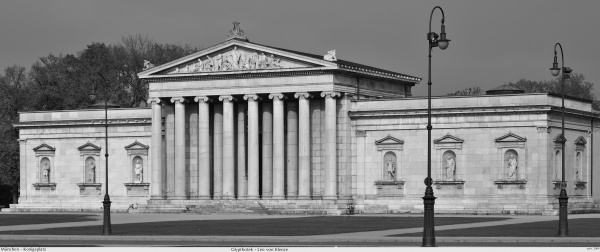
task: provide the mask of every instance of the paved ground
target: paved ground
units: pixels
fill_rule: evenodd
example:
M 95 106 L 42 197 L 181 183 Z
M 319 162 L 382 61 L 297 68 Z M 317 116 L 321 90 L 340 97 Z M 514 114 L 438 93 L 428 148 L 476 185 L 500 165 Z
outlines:
M 0 245 L 5 246 L 207 246 L 375 246 L 420 246 L 422 227 L 397 225 L 404 228 L 394 228 L 387 226 L 382 229 L 357 232 L 339 231 L 332 233 L 313 235 L 306 234 L 259 236 L 251 230 L 233 235 L 180 235 L 176 234 L 144 235 L 113 235 L 109 236 L 95 235 L 47 235 L 58 230 L 67 230 L 75 228 L 98 229 L 102 224 L 102 214 L 81 214 L 81 216 L 90 215 L 96 219 L 91 221 L 81 221 L 81 218 L 74 218 L 77 222 L 48 223 L 16 225 L 0 225 Z M 455 233 L 465 233 L 469 230 L 481 229 L 477 234 L 489 230 L 499 229 L 513 225 L 527 225 L 531 226 L 550 225 L 554 222 L 557 229 L 558 216 L 478 216 L 456 215 L 436 215 L 436 242 L 438 246 L 531 246 L 540 247 L 544 246 L 557 247 L 561 246 L 580 247 L 600 247 L 600 237 L 523 237 L 514 232 L 503 233 L 503 237 L 458 237 Z M 124 214 L 112 213 L 113 233 L 119 233 L 118 227 L 137 227 L 152 228 L 158 230 L 167 222 L 181 222 L 198 223 L 200 229 L 202 221 L 209 221 L 215 223 L 222 223 L 233 230 L 236 222 L 252 222 L 258 225 L 257 232 L 264 228 L 261 223 L 276 223 L 277 220 L 292 223 L 297 226 L 319 218 L 342 218 L 358 223 L 369 218 L 413 219 L 422 222 L 422 215 L 361 215 L 337 217 L 295 216 L 249 215 L 202 215 L 180 214 Z M 571 233 L 576 235 L 578 227 L 592 222 L 583 219 L 591 220 L 600 219 L 600 214 L 587 214 L 583 215 L 569 215 Z M 0 213 L 0 220 L 9 216 L 18 217 L 12 213 Z M 64 219 L 64 214 L 54 214 L 58 219 Z M 443 221 L 444 218 L 463 221 Z M 39 214 L 28 214 L 33 218 Z M 414 237 L 402 235 L 416 234 Z

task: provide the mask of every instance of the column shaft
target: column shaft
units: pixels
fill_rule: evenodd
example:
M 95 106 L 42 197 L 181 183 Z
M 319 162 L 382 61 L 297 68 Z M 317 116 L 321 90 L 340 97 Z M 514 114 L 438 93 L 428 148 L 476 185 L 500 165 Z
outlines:
M 298 93 L 294 96 L 299 99 L 298 101 L 298 151 L 298 182 L 299 180 L 298 189 L 298 199 L 309 199 L 311 195 L 310 192 L 310 169 L 311 165 L 310 144 L 311 140 L 310 127 L 310 94 L 306 93 Z
M 199 134 L 198 148 L 198 199 L 210 199 L 210 166 L 211 162 L 210 157 L 210 109 L 209 105 L 210 99 L 207 97 L 196 97 L 195 99 L 198 103 L 199 108 L 198 119 L 198 136 Z
M 215 104 L 214 109 L 213 132 L 214 132 L 213 137 L 213 198 L 220 199 L 223 195 L 223 134 L 223 106 L 220 104 Z
M 245 95 L 244 99 L 248 101 L 248 188 L 247 199 L 259 199 L 259 156 L 260 152 L 259 145 L 259 117 L 258 96 L 254 95 Z
M 159 98 L 153 98 L 148 101 L 152 107 L 152 118 L 151 157 L 152 164 L 151 173 L 151 197 L 156 198 L 163 198 L 164 192 L 162 177 L 162 159 L 161 161 L 162 153 L 162 120 L 160 100 Z
M 298 104 L 295 102 L 288 103 L 287 122 L 287 152 L 286 150 L 287 158 L 286 166 L 287 170 L 287 198 L 296 198 L 298 195 Z
M 262 199 L 270 199 L 273 194 L 273 176 L 272 172 L 273 164 L 273 138 L 272 133 L 273 122 L 272 105 L 269 103 L 262 103 L 262 109 L 263 107 L 262 116 L 262 172 Z
M 235 150 L 234 133 L 235 135 L 234 126 L 234 117 L 233 96 L 220 96 L 219 98 L 223 103 L 223 152 L 222 156 L 223 160 L 223 199 L 231 199 L 235 197 Z
M 331 92 L 324 92 L 320 95 L 325 98 L 325 152 L 324 156 L 325 160 L 325 186 L 324 199 L 337 199 L 337 160 L 336 123 L 337 119 L 336 106 L 336 101 L 335 96 L 339 96 L 339 93 Z
M 186 198 L 186 180 L 185 176 L 186 172 L 185 167 L 186 169 L 185 127 L 185 106 L 184 102 L 187 101 L 183 98 L 179 97 L 180 98 L 172 98 L 171 102 L 175 103 L 175 191 L 174 198 L 178 199 L 182 199 Z
M 237 121 L 237 179 L 237 199 L 245 199 L 247 196 L 248 188 L 246 166 L 246 152 L 245 127 L 246 105 L 241 103 L 238 104 Z
M 273 195 L 272 199 L 285 199 L 284 189 L 285 191 L 285 149 L 284 126 L 284 106 L 283 102 L 284 96 L 281 94 L 270 94 L 269 98 L 273 99 Z

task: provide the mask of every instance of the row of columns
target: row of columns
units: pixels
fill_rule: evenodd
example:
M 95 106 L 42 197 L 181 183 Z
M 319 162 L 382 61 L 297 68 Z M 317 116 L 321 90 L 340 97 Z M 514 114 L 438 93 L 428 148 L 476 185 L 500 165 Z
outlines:
M 311 138 L 310 129 L 310 100 L 313 96 L 308 93 L 295 93 L 294 97 L 298 99 L 298 104 L 289 106 L 286 119 L 284 108 L 285 94 L 275 93 L 268 96 L 273 102 L 272 106 L 263 107 L 262 116 L 259 117 L 259 102 L 261 97 L 256 94 L 247 94 L 242 97 L 247 101 L 248 124 L 247 133 L 247 142 L 245 142 L 245 109 L 238 109 L 238 114 L 234 115 L 234 103 L 237 99 L 231 95 L 218 96 L 222 106 L 215 106 L 213 117 L 213 194 L 215 198 L 232 199 L 236 197 L 240 199 L 283 199 L 287 198 L 310 199 Z M 324 199 L 337 199 L 336 105 L 336 98 L 341 94 L 336 92 L 322 92 L 320 96 L 325 99 L 324 145 L 325 177 Z M 198 199 L 210 199 L 210 170 L 211 166 L 210 153 L 210 114 L 209 103 L 214 100 L 204 95 L 194 99 L 198 104 Z M 185 104 L 188 100 L 180 96 L 169 99 L 175 105 L 175 151 L 175 185 L 173 199 L 186 199 L 185 174 Z M 162 130 L 161 99 L 152 97 L 148 102 L 152 105 L 152 173 L 151 195 L 156 198 L 162 198 L 164 185 L 161 157 Z M 259 146 L 259 119 L 262 118 L 262 146 Z M 262 169 L 262 195 L 259 195 L 259 169 Z M 287 120 L 287 135 L 284 131 L 284 120 Z M 237 157 L 237 181 L 235 177 L 236 159 Z M 262 148 L 262 157 L 259 156 L 259 148 Z M 259 167 L 260 162 L 259 158 L 262 158 L 262 167 Z M 288 173 L 286 181 L 285 173 L 286 166 Z M 287 182 L 287 196 L 284 190 Z M 237 129 L 233 128 L 237 119 Z M 237 133 L 237 153 L 235 143 Z

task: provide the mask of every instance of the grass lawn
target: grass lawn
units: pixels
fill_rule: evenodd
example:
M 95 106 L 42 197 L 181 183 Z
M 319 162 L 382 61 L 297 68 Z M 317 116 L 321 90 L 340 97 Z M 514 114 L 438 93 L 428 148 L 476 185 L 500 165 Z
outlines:
M 0 226 L 24 225 L 35 224 L 61 223 L 70 222 L 92 221 L 98 219 L 98 215 L 85 215 L 63 214 L 0 214 Z
M 317 216 L 313 217 L 272 219 L 226 220 L 202 220 L 180 221 L 152 222 L 128 224 L 112 224 L 112 234 L 132 236 L 138 235 L 163 236 L 167 235 L 188 236 L 297 236 L 344 233 L 355 232 L 384 230 L 405 228 L 422 227 L 423 223 L 423 217 L 373 217 L 351 216 Z M 0 232 L 0 234 L 47 235 L 100 235 L 102 231 L 102 225 L 92 226 L 44 229 L 40 230 L 16 231 Z M 471 223 L 503 220 L 508 218 L 478 217 L 473 218 L 455 217 L 436 217 L 436 225 Z
M 547 221 L 530 223 L 503 225 L 488 227 L 484 227 L 461 229 L 439 231 L 435 231 L 436 237 L 556 237 L 558 232 L 558 216 L 556 221 Z M 600 237 L 600 219 L 594 218 L 587 218 L 585 219 L 576 219 L 568 220 L 569 230 L 569 236 L 574 237 Z M 422 236 L 422 233 L 412 233 L 408 234 L 392 235 L 396 237 L 402 236 L 407 237 L 413 237 Z

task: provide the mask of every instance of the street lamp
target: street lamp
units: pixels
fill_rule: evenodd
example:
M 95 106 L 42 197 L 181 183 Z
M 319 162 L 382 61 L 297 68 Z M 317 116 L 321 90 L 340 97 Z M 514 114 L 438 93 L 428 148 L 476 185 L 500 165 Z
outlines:
M 99 72 L 96 72 L 102 79 L 104 83 L 104 91 L 105 125 L 105 163 L 106 161 L 105 170 L 106 168 L 105 175 L 105 194 L 103 204 L 104 219 L 103 224 L 103 235 L 111 235 L 111 230 L 110 209 L 111 203 L 110 198 L 108 192 L 108 156 L 109 158 L 108 149 L 108 123 L 107 114 L 108 108 L 107 99 L 108 101 L 107 94 L 107 82 L 103 75 Z M 92 101 L 96 99 L 97 95 L 95 92 L 97 88 L 94 88 L 94 92 L 88 96 Z
M 428 59 L 429 57 L 428 72 L 428 123 L 427 128 L 428 132 L 427 177 L 424 182 L 426 186 L 425 194 L 423 198 L 424 202 L 424 226 L 422 247 L 431 247 L 435 246 L 434 214 L 434 206 L 436 197 L 434 197 L 432 186 L 433 180 L 431 177 L 431 131 L 432 129 L 431 120 L 431 56 L 432 48 L 438 47 L 444 51 L 448 46 L 450 41 L 446 37 L 444 21 L 445 22 L 444 13 L 441 7 L 435 6 L 430 15 L 429 32 L 427 35 L 427 39 L 429 42 L 429 52 Z M 431 31 L 431 23 L 433 14 L 436 9 L 440 10 L 442 14 L 441 27 L 441 32 L 439 36 L 435 33 Z
M 562 88 L 562 131 L 560 140 L 562 151 L 561 150 L 562 173 L 561 190 L 558 198 L 559 200 L 559 225 L 558 236 L 564 237 L 568 236 L 568 220 L 567 215 L 568 199 L 566 190 L 565 173 L 565 141 L 566 143 L 564 118 L 565 110 L 564 102 L 565 92 L 565 85 L 564 80 L 570 78 L 570 74 L 572 71 L 572 69 L 564 66 L 564 56 L 562 46 L 560 43 L 556 43 L 554 49 L 554 60 L 553 65 L 550 69 L 553 76 L 557 76 L 562 70 L 562 74 L 560 80 Z M 557 52 L 556 48 L 558 45 L 560 47 L 562 63 L 562 67 L 558 69 L 557 56 Z

